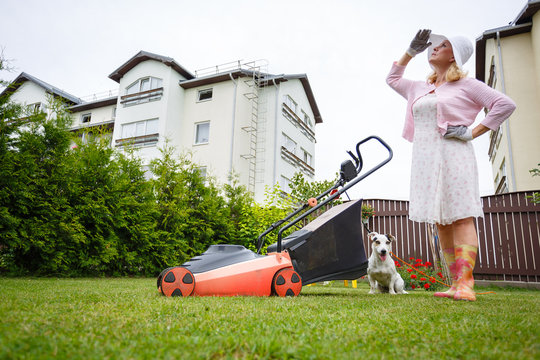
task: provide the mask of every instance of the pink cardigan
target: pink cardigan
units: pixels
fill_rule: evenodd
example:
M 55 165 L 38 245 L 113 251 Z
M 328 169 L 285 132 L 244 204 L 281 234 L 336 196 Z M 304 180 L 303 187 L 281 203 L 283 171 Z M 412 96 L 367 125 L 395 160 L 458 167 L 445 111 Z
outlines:
M 402 78 L 406 67 L 394 63 L 386 80 L 388 85 L 401 95 L 407 100 L 406 118 L 402 136 L 407 140 L 412 142 L 414 133 L 414 127 L 412 107 L 416 100 L 434 90 L 438 98 L 437 107 L 437 122 L 441 135 L 445 134 L 449 125 L 464 125 L 468 127 L 473 124 L 477 115 L 485 107 L 490 111 L 481 123 L 492 130 L 496 130 L 512 113 L 516 107 L 515 103 L 507 96 L 493 89 L 484 83 L 472 78 L 464 78 L 457 81 L 446 83 L 438 87 L 425 81 L 414 81 Z

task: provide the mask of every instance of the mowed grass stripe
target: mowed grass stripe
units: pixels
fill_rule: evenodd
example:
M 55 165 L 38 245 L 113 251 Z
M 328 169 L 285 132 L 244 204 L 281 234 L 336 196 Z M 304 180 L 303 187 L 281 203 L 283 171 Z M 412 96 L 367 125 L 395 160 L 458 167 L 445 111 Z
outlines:
M 345 288 L 340 281 L 328 286 L 304 287 L 297 298 L 259 297 L 206 297 L 166 298 L 157 293 L 155 279 L 138 278 L 88 279 L 22 279 L 0 278 L 0 358 L 61 358 L 80 359 L 181 358 L 318 359 L 348 359 L 431 358 L 534 359 L 540 357 L 540 291 L 519 289 L 495 289 L 496 294 L 478 295 L 478 302 L 470 303 L 434 298 L 431 292 L 415 291 L 408 295 L 392 296 L 387 294 L 369 295 L 367 284 L 360 283 L 358 289 Z

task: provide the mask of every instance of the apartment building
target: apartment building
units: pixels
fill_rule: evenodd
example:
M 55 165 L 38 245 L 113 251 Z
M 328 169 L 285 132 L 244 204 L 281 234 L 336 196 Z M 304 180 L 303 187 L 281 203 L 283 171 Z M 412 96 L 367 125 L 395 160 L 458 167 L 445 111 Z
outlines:
M 513 115 L 496 132 L 491 132 L 490 139 L 489 155 L 492 166 L 494 183 L 496 194 L 509 192 L 540 189 L 540 177 L 532 177 L 528 170 L 537 168 L 540 160 L 540 0 L 529 0 L 513 22 L 506 26 L 485 31 L 476 41 L 476 78 L 511 97 L 517 103 L 517 108 Z
M 121 151 L 127 146 L 135 146 L 146 167 L 152 159 L 160 156 L 159 149 L 167 143 L 181 152 L 189 151 L 203 173 L 225 183 L 232 172 L 238 175 L 241 183 L 247 186 L 259 203 L 264 200 L 265 187 L 279 182 L 283 190 L 287 191 L 291 179 L 296 172 L 302 172 L 308 180 L 315 177 L 315 124 L 323 122 L 306 74 L 280 75 L 268 74 L 266 61 L 236 62 L 190 72 L 171 58 L 147 52 L 140 51 L 110 74 L 109 78 L 118 83 L 118 89 L 109 94 L 86 101 L 67 93 L 28 74 L 22 73 L 12 82 L 17 85 L 11 88 L 13 100 L 29 106 L 45 108 L 47 94 L 63 98 L 73 116 L 72 131 L 76 131 L 86 140 L 104 128 L 109 130 L 111 145 Z

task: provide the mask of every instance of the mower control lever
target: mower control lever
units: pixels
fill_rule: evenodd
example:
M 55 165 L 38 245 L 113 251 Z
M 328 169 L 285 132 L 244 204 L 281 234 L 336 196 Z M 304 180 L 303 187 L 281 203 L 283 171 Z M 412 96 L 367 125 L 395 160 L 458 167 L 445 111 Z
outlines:
M 353 158 L 357 162 L 356 169 L 351 169 L 355 166 L 349 159 L 341 164 L 341 177 L 335 185 L 316 198 L 319 199 L 325 196 L 341 185 L 343 187 L 336 192 L 334 192 L 326 199 L 294 219 L 290 219 L 308 206 L 305 205 L 284 219 L 288 224 L 280 228 L 278 232 L 277 252 L 281 252 L 282 248 L 282 240 L 283 232 L 322 207 L 336 199 L 350 188 L 389 162 L 393 157 L 393 152 L 389 145 L 377 136 L 370 136 L 357 143 L 356 148 L 357 157 L 348 152 Z M 367 171 L 360 175 L 363 165 L 363 163 L 360 151 L 360 146 L 371 140 L 376 140 L 387 150 L 388 154 L 387 158 Z M 259 245 L 262 245 L 261 238 L 259 238 Z M 262 234 L 266 235 L 269 231 Z

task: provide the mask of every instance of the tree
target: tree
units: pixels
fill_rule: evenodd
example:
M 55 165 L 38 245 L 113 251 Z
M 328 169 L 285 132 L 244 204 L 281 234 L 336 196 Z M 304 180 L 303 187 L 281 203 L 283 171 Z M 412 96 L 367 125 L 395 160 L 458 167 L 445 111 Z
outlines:
M 203 178 L 196 164 L 192 162 L 189 154 L 183 154 L 177 157 L 175 149 L 167 144 L 161 151 L 161 157 L 151 162 L 152 173 L 156 176 L 152 181 L 153 188 L 159 213 L 157 228 L 159 235 L 156 251 L 161 254 L 162 263 L 171 266 L 180 264 L 192 256 L 200 254 L 211 244 L 227 242 L 230 225 L 228 221 L 226 204 L 213 178 Z
M 304 175 L 298 171 L 293 177 L 290 184 L 291 194 L 292 198 L 301 203 L 305 203 L 310 198 L 318 196 L 330 188 L 336 183 L 337 179 L 337 174 L 335 180 L 311 181 L 311 182 L 305 179 Z
M 540 192 L 533 192 L 533 195 L 529 196 L 526 197 L 530 199 L 531 199 L 532 202 L 536 204 L 540 204 Z M 540 176 L 540 162 L 538 165 L 538 168 L 534 168 L 530 170 L 529 171 L 533 177 L 536 176 Z

